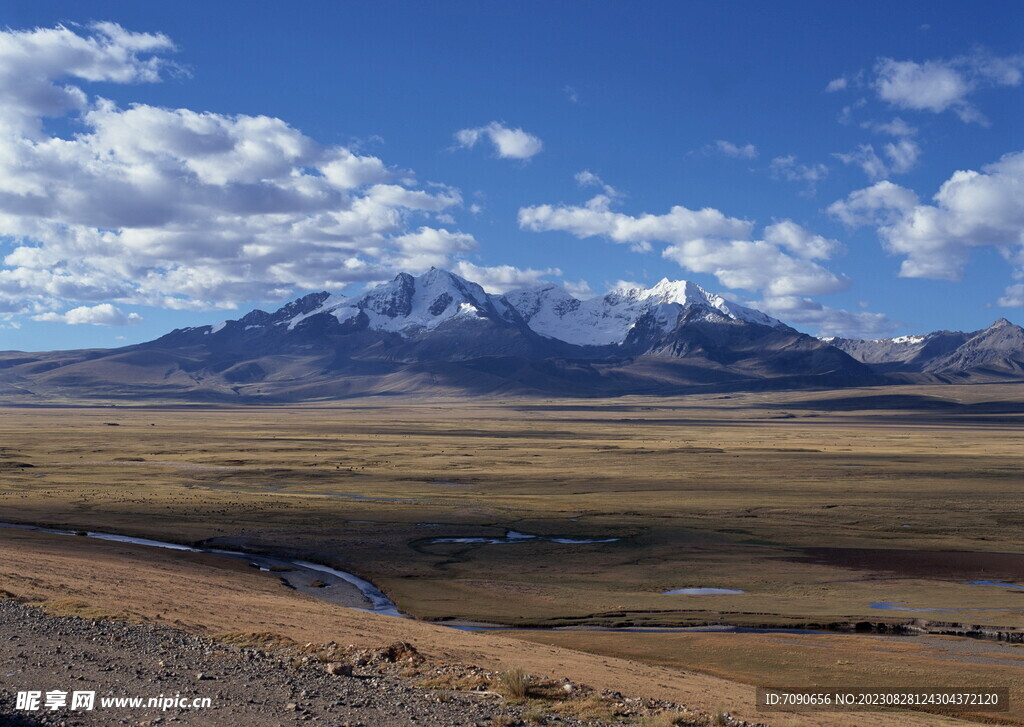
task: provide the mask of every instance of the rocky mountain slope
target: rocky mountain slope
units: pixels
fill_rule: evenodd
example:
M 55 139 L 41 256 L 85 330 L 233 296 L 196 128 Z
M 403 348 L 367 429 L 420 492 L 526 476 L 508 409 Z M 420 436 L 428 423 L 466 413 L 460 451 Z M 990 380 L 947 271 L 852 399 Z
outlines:
M 1024 329 L 1002 318 L 985 329 L 968 333 L 961 332 L 939 331 L 924 335 L 876 340 L 863 340 L 836 338 L 824 340 L 879 372 L 907 374 L 926 374 L 936 380 L 991 379 L 1024 378 Z

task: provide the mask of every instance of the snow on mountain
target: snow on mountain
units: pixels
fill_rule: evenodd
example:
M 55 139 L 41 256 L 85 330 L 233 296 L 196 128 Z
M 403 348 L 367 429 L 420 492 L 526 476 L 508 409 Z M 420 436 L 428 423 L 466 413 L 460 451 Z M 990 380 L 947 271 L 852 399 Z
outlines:
M 920 360 L 950 352 L 963 343 L 970 336 L 961 332 L 938 331 L 923 335 L 907 335 L 893 338 L 866 340 L 841 338 L 821 339 L 850 355 L 863 363 L 874 364 L 911 365 Z
M 280 327 L 289 333 L 307 319 L 322 314 L 331 314 L 339 323 L 376 331 L 393 332 L 409 339 L 447 324 L 470 324 L 485 320 L 528 327 L 539 335 L 577 345 L 622 344 L 642 319 L 646 332 L 672 332 L 684 314 L 691 320 L 731 319 L 773 327 L 785 327 L 781 322 L 756 310 L 733 303 L 690 282 L 664 279 L 651 288 L 636 287 L 619 289 L 598 298 L 579 300 L 554 283 L 522 289 L 502 295 L 490 295 L 479 285 L 444 270 L 432 268 L 418 277 L 404 273 L 356 297 L 323 292 L 310 294 L 285 305 L 272 314 L 256 309 L 240 319 L 203 327 L 205 336 L 226 330 L 233 331 Z
M 332 294 L 325 298 L 319 306 L 310 310 L 300 312 L 289 318 L 285 318 L 277 322 L 277 325 L 286 325 L 288 331 L 293 330 L 298 323 L 305 319 L 323 312 L 332 311 L 345 305 L 349 298 L 341 294 Z
M 392 281 L 382 284 L 359 296 L 351 298 L 339 295 L 326 298 L 319 307 L 291 318 L 288 322 L 288 330 L 292 329 L 302 320 L 321 313 L 331 313 L 341 324 L 365 315 L 368 329 L 411 335 L 418 332 L 427 331 L 449 322 L 469 322 L 489 318 L 508 319 L 508 306 L 502 299 L 488 295 L 480 286 L 447 271 L 433 268 L 417 277 L 401 272 Z
M 558 286 L 551 284 L 506 293 L 504 297 L 534 331 L 544 336 L 579 345 L 605 345 L 622 343 L 639 319 L 652 315 L 659 330 L 666 333 L 672 330 L 686 310 L 706 309 L 709 314 L 723 315 L 729 318 L 774 327 L 783 325 L 779 321 L 760 312 L 731 302 L 690 282 L 664 279 L 649 289 L 637 287 L 615 290 L 601 297 L 580 301 Z

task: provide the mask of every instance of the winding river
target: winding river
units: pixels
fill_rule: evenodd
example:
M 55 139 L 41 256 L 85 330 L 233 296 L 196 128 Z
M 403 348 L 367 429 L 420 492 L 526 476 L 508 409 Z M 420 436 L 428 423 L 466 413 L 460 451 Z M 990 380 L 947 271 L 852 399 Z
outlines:
M 308 561 L 268 556 L 224 549 L 196 547 L 149 539 L 90 531 L 74 531 L 20 524 L 0 523 L 0 528 L 27 530 L 73 536 L 82 536 L 95 539 L 170 550 L 209 554 L 246 561 L 261 570 L 278 573 L 293 587 L 318 597 L 326 589 L 312 588 L 298 588 L 296 583 L 292 583 L 293 574 L 307 576 L 306 581 L 315 580 L 331 585 L 340 582 L 348 583 L 359 591 L 368 607 L 359 609 L 387 616 L 407 618 L 406 614 L 401 613 L 394 602 L 372 583 L 351 573 Z
M 395 603 L 373 583 L 354 574 L 310 561 L 209 547 L 197 547 L 144 538 L 91 531 L 74 531 L 30 525 L 0 522 L 0 528 L 36 531 L 45 533 L 84 537 L 139 546 L 212 555 L 244 561 L 261 570 L 278 574 L 287 585 L 325 601 L 390 617 L 412 618 L 400 611 Z M 531 627 L 527 630 L 575 630 L 660 633 L 715 632 L 742 633 L 776 633 L 809 635 L 843 633 L 845 632 L 791 628 L 753 628 L 733 626 L 727 624 L 684 627 L 608 627 L 582 624 L 556 627 Z M 505 538 L 438 538 L 431 542 L 503 543 L 544 540 L 556 543 L 598 543 L 612 540 L 578 540 L 540 537 L 509 531 Z M 464 621 L 437 624 L 460 630 L 524 630 L 522 627 Z M 352 599 L 339 599 L 332 596 L 333 589 L 323 587 L 346 583 L 360 594 L 363 606 L 353 605 Z M 668 590 L 665 595 L 743 593 L 727 589 L 706 588 Z M 893 602 L 872 603 L 870 607 L 888 610 L 933 611 L 946 609 L 917 609 Z M 974 581 L 970 585 L 991 585 L 1018 588 L 1024 587 L 1000 582 Z M 899 638 L 895 633 L 888 636 Z

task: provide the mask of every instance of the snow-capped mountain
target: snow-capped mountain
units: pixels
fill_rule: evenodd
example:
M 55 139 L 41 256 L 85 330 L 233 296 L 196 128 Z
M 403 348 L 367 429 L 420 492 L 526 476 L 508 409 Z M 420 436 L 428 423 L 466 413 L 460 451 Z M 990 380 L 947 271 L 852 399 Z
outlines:
M 629 287 L 587 300 L 577 299 L 557 285 L 547 284 L 496 295 L 486 293 L 481 286 L 447 271 L 433 268 L 419 277 L 404 273 L 356 297 L 316 293 L 292 302 L 272 314 L 256 310 L 235 322 L 224 322 L 208 327 L 207 334 L 216 334 L 233 323 L 250 328 L 260 326 L 283 326 L 290 332 L 315 315 L 328 314 L 347 327 L 400 334 L 404 338 L 418 337 L 440 327 L 485 321 L 500 322 L 528 329 L 542 337 L 579 346 L 623 345 L 642 322 L 646 337 L 669 334 L 686 315 L 690 321 L 726 319 L 776 328 L 785 327 L 780 321 L 709 292 L 692 282 L 663 280 L 651 288 Z
M 1024 378 L 1024 330 L 1005 321 L 977 333 L 944 332 L 879 341 L 818 340 L 756 310 L 730 301 L 689 282 L 664 280 L 650 288 L 627 288 L 585 301 L 554 285 L 540 285 L 497 296 L 450 272 L 433 269 L 419 276 L 404 274 L 351 298 L 326 292 L 308 294 L 272 312 L 254 310 L 235 320 L 173 331 L 151 342 L 105 351 L 70 351 L 0 356 L 0 387 L 29 397 L 64 396 L 77 391 L 84 397 L 157 397 L 212 401 L 291 401 L 377 394 L 480 394 L 566 396 L 595 396 L 806 387 L 860 386 L 921 380 L 931 382 Z
M 469 323 L 482 319 L 509 319 L 509 308 L 502 298 L 488 295 L 482 287 L 447 271 L 432 268 L 418 278 L 403 272 L 392 280 L 352 299 L 341 296 L 327 296 L 319 307 L 295 316 L 286 322 L 290 331 L 303 320 L 319 313 L 330 313 L 342 324 L 365 318 L 365 327 L 373 330 L 394 332 L 409 335 L 431 330 L 447 323 Z
M 649 318 L 655 330 L 663 334 L 671 332 L 688 310 L 720 314 L 730 319 L 772 327 L 782 326 L 781 322 L 758 311 L 730 302 L 718 295 L 710 293 L 692 282 L 663 280 L 651 288 L 630 287 L 613 291 L 603 296 L 584 300 L 576 299 L 559 286 L 551 284 L 510 292 L 503 297 L 516 310 L 531 329 L 543 336 L 583 346 L 622 344 L 641 319 Z

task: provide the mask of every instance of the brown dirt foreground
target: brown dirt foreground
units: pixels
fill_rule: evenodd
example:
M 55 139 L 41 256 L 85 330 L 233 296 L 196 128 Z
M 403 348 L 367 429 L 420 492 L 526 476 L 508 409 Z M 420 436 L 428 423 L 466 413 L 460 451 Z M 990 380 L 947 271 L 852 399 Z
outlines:
M 246 565 L 207 555 L 176 552 L 27 531 L 0 531 L 0 590 L 11 596 L 36 601 L 70 598 L 81 600 L 108 612 L 210 634 L 237 632 L 273 632 L 301 642 L 329 642 L 374 647 L 400 640 L 409 642 L 429 658 L 499 670 L 519 666 L 534 674 L 569 679 L 599 689 L 611 689 L 628 695 L 673 701 L 712 712 L 723 708 L 739 719 L 788 727 L 832 725 L 836 727 L 954 725 L 964 722 L 934 715 L 907 713 L 864 713 L 768 714 L 756 711 L 753 687 L 704 674 L 521 641 L 493 633 L 468 633 L 410 620 L 388 618 L 328 604 L 287 590 L 273 575 L 257 572 Z

